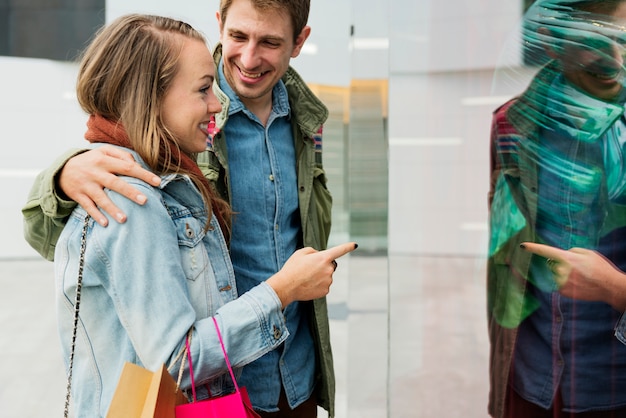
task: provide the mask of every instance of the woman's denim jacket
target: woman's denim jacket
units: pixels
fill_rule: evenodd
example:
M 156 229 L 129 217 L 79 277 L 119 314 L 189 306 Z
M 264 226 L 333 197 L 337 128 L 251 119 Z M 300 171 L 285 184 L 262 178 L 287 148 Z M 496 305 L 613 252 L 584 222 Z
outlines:
M 75 346 L 72 391 L 74 409 L 77 417 L 105 416 L 120 375 L 124 362 L 133 362 L 153 371 L 165 363 L 173 376 L 178 376 L 179 356 L 184 350 L 186 333 L 192 328 L 191 345 L 195 381 L 200 397 L 207 397 L 207 385 L 212 395 L 218 395 L 232 387 L 211 316 L 216 316 L 233 367 L 241 367 L 275 348 L 287 338 L 288 333 L 281 310 L 281 302 L 268 284 L 262 283 L 238 298 L 233 271 L 226 243 L 216 220 L 212 217 L 210 229 L 205 232 L 206 212 L 201 196 L 187 176 L 169 175 L 162 178 L 161 186 L 157 189 L 135 178 L 124 178 L 148 197 L 147 204 L 140 206 L 113 192 L 107 191 L 109 196 L 128 216 L 128 221 L 122 225 L 112 220 L 107 227 L 101 227 L 91 219 L 88 224 L 78 331 Z M 86 212 L 79 206 L 73 212 L 58 240 L 55 255 L 55 266 L 58 324 L 65 358 L 69 359 L 82 232 Z M 191 386 L 187 367 L 180 384 L 184 390 Z

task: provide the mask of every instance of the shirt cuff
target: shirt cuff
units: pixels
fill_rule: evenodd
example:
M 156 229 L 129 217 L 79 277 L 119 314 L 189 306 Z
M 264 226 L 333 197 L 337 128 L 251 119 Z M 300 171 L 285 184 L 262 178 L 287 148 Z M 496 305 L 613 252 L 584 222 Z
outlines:
M 622 314 L 622 315 L 615 329 L 615 337 L 621 342 L 626 345 L 626 314 Z
M 262 322 L 267 325 L 264 330 L 264 336 L 270 345 L 275 346 L 285 341 L 289 334 L 282 308 L 282 303 L 273 288 L 265 282 L 264 281 L 239 297 L 248 303 L 256 311 L 259 318 L 266 317 Z

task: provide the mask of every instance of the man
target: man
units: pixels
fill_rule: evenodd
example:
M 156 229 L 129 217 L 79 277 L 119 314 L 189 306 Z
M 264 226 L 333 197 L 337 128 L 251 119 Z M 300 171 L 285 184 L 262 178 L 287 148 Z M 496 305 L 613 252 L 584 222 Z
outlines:
M 566 250 L 576 247 L 600 254 L 622 271 L 626 266 L 626 243 L 623 239 L 626 228 L 626 158 L 626 118 L 624 114 L 624 59 L 626 0 L 539 0 L 525 14 L 523 40 L 531 58 L 543 50 L 551 60 L 540 69 L 525 92 L 497 109 L 494 115 L 491 140 L 490 241 L 487 286 L 489 333 L 491 346 L 489 414 L 496 418 L 586 417 L 603 418 L 626 416 L 626 348 L 615 336 L 615 329 L 626 306 L 623 298 L 605 297 L 606 292 L 573 292 L 574 282 L 564 286 L 563 255 L 559 256 L 558 264 L 537 254 L 533 241 Z
M 232 224 L 230 248 L 239 293 L 243 293 L 277 271 L 296 249 L 305 246 L 324 250 L 330 230 L 331 203 L 321 159 L 321 128 L 329 112 L 289 65 L 290 59 L 297 57 L 310 33 L 308 25 L 309 0 L 222 0 L 217 15 L 221 40 L 214 53 L 218 71 L 218 93 L 224 105 L 222 113 L 216 116 L 216 132 L 207 143 L 207 151 L 198 156 L 198 164 L 222 196 L 229 200 L 235 213 Z M 290 335 L 283 346 L 245 367 L 238 383 L 248 388 L 254 407 L 264 417 L 316 417 L 318 403 L 334 415 L 334 379 L 326 301 L 320 298 L 310 303 L 293 303 L 285 308 L 284 313 Z M 103 226 L 108 222 L 98 207 L 121 223 L 126 217 L 103 194 L 102 187 L 108 187 L 140 203 L 146 199 L 112 173 L 136 176 L 157 186 L 158 179 L 137 167 L 130 157 L 112 149 L 102 149 L 79 154 L 66 162 L 67 155 L 54 167 L 41 174 L 24 209 L 26 240 L 46 258 L 52 259 L 54 244 L 70 209 L 78 202 Z

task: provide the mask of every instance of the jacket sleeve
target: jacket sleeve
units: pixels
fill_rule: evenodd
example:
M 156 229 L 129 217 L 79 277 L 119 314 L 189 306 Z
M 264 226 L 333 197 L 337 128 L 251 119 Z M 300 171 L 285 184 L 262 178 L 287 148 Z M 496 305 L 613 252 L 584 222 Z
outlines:
M 507 119 L 506 113 L 508 109 L 514 102 L 514 100 L 510 100 L 496 109 L 493 113 L 491 125 L 490 144 L 490 186 L 488 194 L 488 208 L 491 209 L 491 204 L 492 204 L 498 179 L 502 170 L 502 163 L 498 151 L 498 142 L 500 135 L 504 135 L 508 132 L 512 131 L 513 129 Z
M 27 204 L 22 208 L 24 237 L 32 248 L 49 261 L 53 261 L 56 243 L 69 215 L 76 206 L 76 202 L 65 200 L 57 194 L 55 178 L 68 160 L 85 150 L 73 149 L 61 155 L 52 165 L 37 176 L 28 196 Z
M 497 148 L 495 143 L 497 139 L 496 123 L 495 116 L 492 121 L 490 141 L 490 185 L 488 195 L 488 208 L 490 211 L 493 198 L 497 179 L 500 173 L 500 166 L 497 154 L 496 148 Z

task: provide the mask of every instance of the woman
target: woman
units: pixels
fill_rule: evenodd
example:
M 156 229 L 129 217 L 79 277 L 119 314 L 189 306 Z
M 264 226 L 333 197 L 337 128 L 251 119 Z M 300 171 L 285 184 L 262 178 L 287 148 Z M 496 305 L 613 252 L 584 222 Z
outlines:
M 222 107 L 212 91 L 215 70 L 211 54 L 202 36 L 187 24 L 167 18 L 134 14 L 119 18 L 100 32 L 85 52 L 79 70 L 77 94 L 81 106 L 89 115 L 86 139 L 95 144 L 111 144 L 131 150 L 136 160 L 162 178 L 158 188 L 131 177 L 126 180 L 148 197 L 145 206 L 138 206 L 111 191 L 108 196 L 130 216 L 125 224 L 110 222 L 106 229 L 89 220 L 84 258 L 85 265 L 73 370 L 73 397 L 76 416 L 105 416 L 124 362 L 130 361 L 153 371 L 165 362 L 174 377 L 178 374 L 177 356 L 184 350 L 186 336 L 191 329 L 191 353 L 199 398 L 228 392 L 232 388 L 211 316 L 217 319 L 231 363 L 237 368 L 278 347 L 289 335 L 281 312 L 291 301 L 316 299 L 328 293 L 336 258 L 356 248 L 356 244 L 348 243 L 320 252 L 307 248 L 297 251 L 277 274 L 238 297 L 226 239 L 230 216 L 228 205 L 216 196 L 194 161 L 195 154 L 204 150 L 211 120 Z M 87 215 L 79 206 L 72 214 L 57 244 L 55 256 L 59 327 L 65 355 L 69 354 L 80 252 L 82 226 Z M 185 389 L 190 387 L 190 376 L 185 372 L 181 385 Z

